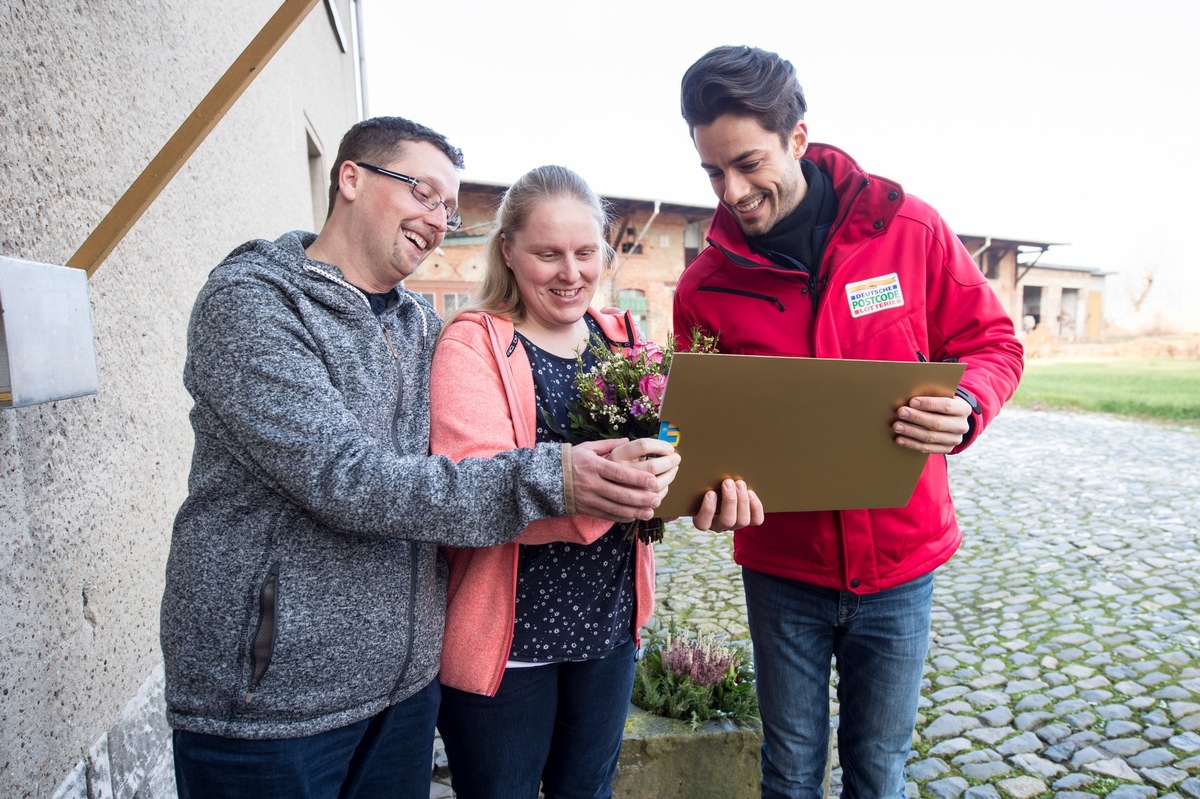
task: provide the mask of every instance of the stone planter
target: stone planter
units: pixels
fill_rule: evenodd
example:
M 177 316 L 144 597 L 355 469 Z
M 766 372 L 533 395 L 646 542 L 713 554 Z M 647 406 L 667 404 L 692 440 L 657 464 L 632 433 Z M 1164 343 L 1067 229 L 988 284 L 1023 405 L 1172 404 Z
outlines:
M 635 706 L 631 706 L 626 724 L 623 743 L 613 787 L 613 799 L 757 799 L 761 777 L 760 752 L 762 737 L 761 727 L 741 728 L 729 722 L 707 722 L 695 731 L 686 722 L 655 716 Z

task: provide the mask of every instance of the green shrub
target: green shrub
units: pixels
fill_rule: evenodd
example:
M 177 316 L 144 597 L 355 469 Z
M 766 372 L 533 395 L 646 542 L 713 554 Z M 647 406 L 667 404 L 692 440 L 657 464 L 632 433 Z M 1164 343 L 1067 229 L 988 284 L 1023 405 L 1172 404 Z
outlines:
M 715 636 L 680 632 L 673 623 L 666 632 L 653 636 L 645 646 L 642 658 L 637 663 L 632 701 L 636 706 L 660 716 L 687 721 L 695 729 L 706 720 L 727 719 L 743 727 L 758 717 L 758 706 L 754 686 L 753 668 L 741 647 L 723 643 Z

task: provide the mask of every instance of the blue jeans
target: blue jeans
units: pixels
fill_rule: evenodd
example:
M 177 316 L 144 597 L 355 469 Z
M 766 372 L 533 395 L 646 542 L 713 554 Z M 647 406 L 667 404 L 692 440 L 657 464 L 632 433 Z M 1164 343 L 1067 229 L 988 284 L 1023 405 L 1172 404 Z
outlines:
M 540 781 L 546 799 L 605 799 L 612 796 L 612 780 L 616 770 L 633 684 L 635 648 L 631 640 L 602 659 L 506 669 L 496 697 L 488 697 L 443 686 L 443 699 L 438 725 L 445 746 L 454 791 L 459 799 L 537 799 Z
M 229 738 L 177 730 L 173 736 L 176 783 L 180 799 L 428 799 L 431 781 L 434 732 L 440 696 L 440 684 L 435 680 L 417 694 L 365 720 L 329 731 L 301 738 L 258 740 Z
M 933 580 L 932 573 L 885 591 L 863 596 L 742 569 L 764 735 L 762 750 L 762 799 L 820 799 L 828 750 L 830 660 L 837 659 L 839 714 L 838 742 L 844 799 L 875 799 L 905 796 L 904 766 L 911 746 L 925 658 L 928 651 Z

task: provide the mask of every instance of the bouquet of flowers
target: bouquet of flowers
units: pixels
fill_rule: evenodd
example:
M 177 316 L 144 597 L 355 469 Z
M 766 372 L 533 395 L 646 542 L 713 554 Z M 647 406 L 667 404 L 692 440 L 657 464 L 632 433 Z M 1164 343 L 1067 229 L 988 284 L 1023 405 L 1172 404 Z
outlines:
M 588 347 L 598 362 L 594 368 L 586 370 L 582 354 L 577 360 L 578 369 L 574 384 L 579 398 L 567 405 L 571 430 L 566 433 L 568 440 L 579 441 L 624 438 L 658 437 L 661 405 L 667 382 L 667 375 L 676 347 L 675 337 L 669 336 L 664 350 L 651 342 L 613 351 L 599 337 L 594 337 Z M 635 520 L 627 525 L 626 538 L 636 535 L 644 544 L 662 540 L 663 519 L 655 518 L 647 521 Z M 691 352 L 716 352 L 716 337 L 707 335 L 698 328 L 692 331 Z

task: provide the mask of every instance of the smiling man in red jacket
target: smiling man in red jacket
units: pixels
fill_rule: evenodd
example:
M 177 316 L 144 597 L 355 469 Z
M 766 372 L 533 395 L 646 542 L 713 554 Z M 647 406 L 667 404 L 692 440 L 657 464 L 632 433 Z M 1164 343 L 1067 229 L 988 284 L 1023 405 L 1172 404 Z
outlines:
M 718 201 L 705 249 L 680 277 L 675 297 L 674 330 L 684 342 L 695 327 L 719 337 L 722 353 L 900 361 L 962 361 L 967 367 L 956 398 L 915 397 L 899 410 L 893 429 L 895 443 L 931 455 L 909 505 L 895 509 L 769 513 L 763 525 L 735 532 L 735 558 L 743 573 L 764 729 L 762 797 L 820 797 L 828 740 L 828 688 L 831 663 L 835 658 L 839 676 L 839 751 L 846 799 L 904 797 L 904 764 L 909 752 L 929 634 L 934 570 L 953 555 L 961 541 L 949 491 L 945 456 L 962 450 L 978 436 L 1015 391 L 1024 364 L 1012 322 L 970 256 L 938 212 L 888 179 L 868 174 L 840 149 L 808 141 L 804 96 L 791 64 L 776 54 L 749 47 L 718 47 L 693 63 L 682 80 L 682 113 Z M 811 469 L 821 469 L 821 452 L 807 453 Z

